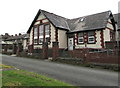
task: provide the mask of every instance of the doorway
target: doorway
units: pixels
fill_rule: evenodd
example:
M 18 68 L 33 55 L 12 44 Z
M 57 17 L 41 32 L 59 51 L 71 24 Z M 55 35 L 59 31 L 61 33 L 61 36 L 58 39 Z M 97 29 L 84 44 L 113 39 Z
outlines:
M 74 43 L 73 42 L 73 38 L 69 38 L 68 41 L 68 50 L 73 50 Z

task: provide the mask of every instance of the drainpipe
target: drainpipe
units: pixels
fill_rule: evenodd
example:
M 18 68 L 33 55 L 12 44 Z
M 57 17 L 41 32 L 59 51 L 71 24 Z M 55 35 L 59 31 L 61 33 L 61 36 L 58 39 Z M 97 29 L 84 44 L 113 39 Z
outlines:
M 119 44 L 120 46 L 119 38 L 120 34 L 119 36 L 120 33 L 118 33 L 117 42 L 118 51 L 120 52 L 120 47 Z

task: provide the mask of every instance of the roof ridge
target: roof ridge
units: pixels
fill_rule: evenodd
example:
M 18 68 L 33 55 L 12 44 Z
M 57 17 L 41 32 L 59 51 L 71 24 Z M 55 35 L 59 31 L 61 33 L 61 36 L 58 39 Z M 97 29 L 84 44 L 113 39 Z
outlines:
M 40 9 L 40 11 L 46 12 L 50 14 L 52 14 L 59 17 L 66 19 L 68 19 L 68 18 L 58 15 L 54 13 L 53 13 Z
M 107 12 L 111 12 L 111 10 L 109 10 L 107 11 L 101 12 L 92 14 L 79 17 L 71 19 L 70 20 L 78 19 L 81 18 L 90 16 L 100 14 Z

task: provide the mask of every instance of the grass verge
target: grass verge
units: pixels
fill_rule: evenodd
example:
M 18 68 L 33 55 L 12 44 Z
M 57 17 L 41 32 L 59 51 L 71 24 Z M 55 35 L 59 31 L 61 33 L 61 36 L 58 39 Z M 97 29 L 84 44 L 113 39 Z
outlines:
M 47 87 L 54 86 L 67 86 L 65 87 L 69 86 L 71 88 L 77 88 L 69 84 L 65 83 L 61 81 L 60 81 L 50 78 L 40 75 L 37 74 L 32 72 L 28 72 L 23 70 L 3 70 L 2 73 L 2 84 L 3 88 L 6 86 L 47 86 L 45 87 L 49 86 Z M 7 67 L 9 67 L 8 65 Z
M 12 66 L 4 65 L 5 64 L 0 64 L 0 69 L 5 69 L 14 68 Z

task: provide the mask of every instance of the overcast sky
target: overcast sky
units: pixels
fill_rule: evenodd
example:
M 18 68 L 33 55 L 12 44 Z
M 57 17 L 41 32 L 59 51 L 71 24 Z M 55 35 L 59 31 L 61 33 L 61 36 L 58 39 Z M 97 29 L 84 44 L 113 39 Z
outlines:
M 119 0 L 1 0 L 0 3 L 0 26 L 1 24 L 0 34 L 8 33 L 11 34 L 17 34 L 22 32 L 27 32 L 28 29 L 30 25 L 33 20 L 39 9 L 45 10 L 52 13 L 68 18 L 75 18 L 87 15 L 89 15 L 97 13 L 106 11 L 111 10 L 113 14 L 118 13 L 118 4 Z

